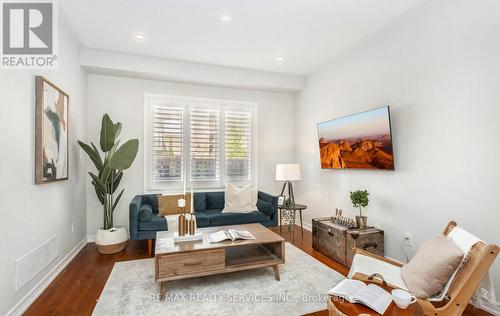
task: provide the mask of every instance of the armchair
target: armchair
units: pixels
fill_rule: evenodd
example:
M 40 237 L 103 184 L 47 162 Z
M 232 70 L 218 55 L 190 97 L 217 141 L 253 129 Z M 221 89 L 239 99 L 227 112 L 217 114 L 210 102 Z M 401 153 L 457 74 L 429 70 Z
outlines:
M 499 252 L 500 248 L 495 244 L 488 245 L 478 239 L 469 249 L 464 260 L 454 276 L 450 277 L 449 286 L 445 294 L 449 298 L 447 301 L 435 302 L 429 299 L 418 299 L 417 302 L 421 307 L 425 315 L 461 315 L 467 306 L 479 285 L 493 263 Z M 400 269 L 402 264 L 386 258 L 378 256 L 360 249 L 356 248 L 352 266 L 350 271 L 348 277 L 352 277 L 355 273 L 362 273 L 368 275 L 377 272 L 381 273 L 389 284 L 407 290 L 401 275 Z M 457 225 L 454 221 L 450 221 L 442 233 L 447 236 Z M 454 235 L 467 234 L 473 236 L 457 227 L 457 233 Z

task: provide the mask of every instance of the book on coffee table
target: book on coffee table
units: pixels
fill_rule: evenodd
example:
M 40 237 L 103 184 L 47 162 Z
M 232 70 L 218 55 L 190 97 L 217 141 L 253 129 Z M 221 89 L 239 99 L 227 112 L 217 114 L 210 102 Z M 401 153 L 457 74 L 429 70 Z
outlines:
M 222 230 L 212 233 L 206 235 L 207 241 L 210 243 L 216 243 L 221 242 L 225 240 L 230 240 L 234 241 L 238 239 L 250 240 L 255 238 L 250 232 L 241 230 L 227 229 L 229 230 Z
M 386 310 L 393 300 L 391 294 L 375 284 L 366 285 L 363 281 L 348 279 L 344 279 L 333 287 L 327 294 L 340 297 L 352 303 L 359 303 L 369 307 L 380 314 L 384 314 Z

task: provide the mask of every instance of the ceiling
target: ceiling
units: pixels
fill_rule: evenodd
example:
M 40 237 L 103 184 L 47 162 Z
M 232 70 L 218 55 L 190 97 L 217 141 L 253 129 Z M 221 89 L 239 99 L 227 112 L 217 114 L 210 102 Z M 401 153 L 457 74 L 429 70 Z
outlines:
M 83 47 L 144 56 L 149 56 L 194 62 L 301 75 L 308 75 L 347 51 L 355 43 L 410 9 L 420 0 L 147 0 L 65 0 L 59 2 L 62 12 L 74 29 Z M 221 16 L 228 12 L 233 19 L 229 22 L 222 22 Z M 144 35 L 144 40 L 138 41 L 133 36 L 138 32 Z M 277 56 L 283 56 L 284 60 L 278 61 Z

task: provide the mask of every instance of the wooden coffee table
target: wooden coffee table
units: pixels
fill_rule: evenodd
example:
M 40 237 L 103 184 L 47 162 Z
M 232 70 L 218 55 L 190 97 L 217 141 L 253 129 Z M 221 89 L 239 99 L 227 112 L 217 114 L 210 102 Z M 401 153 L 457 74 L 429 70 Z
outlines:
M 155 251 L 155 279 L 160 285 L 161 300 L 165 299 L 166 289 L 166 283 L 169 281 L 252 269 L 268 267 L 273 267 L 275 279 L 280 281 L 278 265 L 285 263 L 285 240 L 280 236 L 260 224 L 241 225 L 216 227 L 196 229 L 204 235 L 203 241 L 174 242 L 172 232 L 157 232 Z M 206 234 L 226 229 L 245 230 L 250 232 L 256 239 L 250 240 L 225 241 L 220 243 L 208 243 L 205 238 Z
M 363 315 L 370 316 L 381 315 L 362 304 L 352 303 L 334 296 L 328 299 L 328 308 L 329 316 L 346 316 L 344 315 L 352 316 Z M 384 316 L 392 315 L 405 316 L 420 316 L 424 314 L 418 303 L 411 304 L 408 308 L 404 309 L 397 308 L 393 300 L 383 315 Z M 353 279 L 360 280 L 367 284 L 371 283 L 376 284 L 390 293 L 394 287 L 382 284 L 380 282 L 368 280 L 367 276 L 357 272 L 353 277 Z

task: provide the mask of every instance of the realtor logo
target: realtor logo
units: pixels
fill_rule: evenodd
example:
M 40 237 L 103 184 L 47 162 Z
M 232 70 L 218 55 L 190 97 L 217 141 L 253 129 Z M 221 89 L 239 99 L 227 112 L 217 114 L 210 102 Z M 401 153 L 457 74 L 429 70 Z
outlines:
M 19 69 L 36 68 L 53 68 L 57 59 L 55 52 L 56 37 L 55 36 L 55 5 L 53 1 L 35 2 L 5 1 L 1 2 L 2 14 L 2 49 L 1 64 L 3 68 L 15 68 Z

